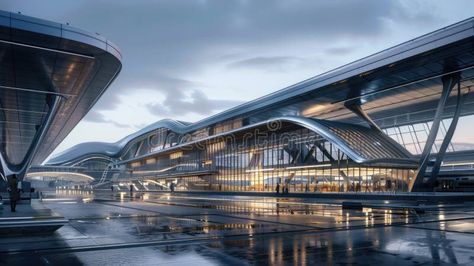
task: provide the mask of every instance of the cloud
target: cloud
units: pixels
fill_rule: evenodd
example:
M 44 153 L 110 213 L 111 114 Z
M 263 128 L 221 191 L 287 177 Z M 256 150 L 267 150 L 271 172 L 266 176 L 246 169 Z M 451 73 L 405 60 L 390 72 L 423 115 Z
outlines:
M 350 47 L 332 47 L 325 50 L 325 53 L 331 55 L 343 56 L 349 54 L 354 51 L 354 49 Z
M 130 128 L 134 127 L 132 125 L 120 123 L 113 120 L 107 118 L 97 110 L 92 110 L 84 117 L 83 121 L 91 122 L 96 123 L 108 123 L 113 125 L 119 128 Z
M 118 109 L 123 102 L 123 100 L 128 95 L 134 93 L 139 89 L 142 91 L 146 90 L 150 93 L 143 93 L 144 96 L 151 94 L 167 94 L 182 90 L 190 86 L 196 86 L 196 83 L 183 79 L 170 77 L 159 73 L 150 73 L 150 75 L 146 77 L 137 76 L 137 79 L 130 78 L 126 80 L 120 80 L 121 86 L 116 87 L 112 90 L 107 90 L 104 95 L 99 100 L 94 107 L 93 110 L 100 111 L 109 111 Z
M 15 12 L 20 11 L 24 14 L 64 23 L 92 32 L 98 32 L 119 46 L 123 55 L 123 65 L 122 72 L 85 118 L 86 121 L 113 125 L 122 128 L 139 126 L 120 123 L 119 110 L 125 105 L 143 104 L 157 119 L 165 117 L 187 119 L 195 114 L 204 116 L 241 103 L 220 93 L 225 90 L 218 84 L 228 84 L 233 90 L 245 85 L 252 89 L 267 86 L 277 89 L 282 78 L 293 77 L 288 73 L 302 73 L 312 75 L 327 68 L 337 66 L 342 58 L 352 58 L 367 45 L 377 50 L 391 32 L 396 32 L 405 39 L 407 30 L 417 34 L 445 25 L 445 16 L 452 16 L 454 21 L 459 19 L 459 12 L 440 10 L 437 14 L 432 7 L 444 5 L 433 1 L 379 0 L 321 0 L 317 1 L 287 0 L 248 1 L 244 0 L 198 0 L 194 1 L 146 0 L 77 0 L 73 1 L 55 0 L 42 1 L 40 6 L 36 0 L 1 0 L 0 9 Z M 267 79 L 267 83 L 255 81 L 250 85 L 240 80 L 255 78 Z M 222 78 L 216 84 L 199 77 L 209 78 L 209 74 Z M 143 92 L 143 102 L 131 102 L 131 97 Z M 468 1 L 456 4 L 462 6 L 457 11 L 470 10 Z M 245 68 L 258 73 L 248 78 L 249 72 Z M 449 3 L 444 6 L 457 6 Z M 379 46 L 371 45 L 378 41 Z
M 255 57 L 236 61 L 228 64 L 227 67 L 231 69 L 244 69 L 251 68 L 259 70 L 280 71 L 285 71 L 302 65 L 307 61 L 299 57 L 281 56 L 273 56 L 271 57 Z
M 120 97 L 133 92 L 134 88 L 145 87 L 156 88 L 156 92 L 161 93 L 164 89 L 164 85 L 154 86 L 163 81 L 163 76 L 172 76 L 182 80 L 191 72 L 197 72 L 223 58 L 234 50 L 241 56 L 224 63 L 234 70 L 245 67 L 259 68 L 272 71 L 295 70 L 295 65 L 301 64 L 301 59 L 292 55 L 296 52 L 278 50 L 276 54 L 269 54 L 269 48 L 281 46 L 294 46 L 301 42 L 332 43 L 338 40 L 371 39 L 383 36 L 387 25 L 394 21 L 402 22 L 414 27 L 419 24 L 438 19 L 427 12 L 427 4 L 420 6 L 399 1 L 359 0 L 346 1 L 338 0 L 314 1 L 289 0 L 271 1 L 212 0 L 202 1 L 179 1 L 115 0 L 111 1 L 101 0 L 94 1 L 80 0 L 70 2 L 59 0 L 51 0 L 43 5 L 37 5 L 36 0 L 22 1 L 5 0 L 0 4 L 0 8 L 6 9 L 61 22 L 69 22 L 74 26 L 103 34 L 109 39 L 118 44 L 124 56 L 122 73 L 94 108 L 98 110 L 114 110 L 120 107 Z M 209 91 L 204 86 L 202 92 Z
M 199 89 L 189 89 L 187 90 L 181 89 L 167 92 L 165 100 L 158 103 L 151 103 L 146 105 L 147 109 L 152 113 L 156 113 L 161 115 L 174 116 L 181 116 L 189 114 L 193 114 L 208 115 L 212 113 L 243 103 L 239 101 L 211 99 Z

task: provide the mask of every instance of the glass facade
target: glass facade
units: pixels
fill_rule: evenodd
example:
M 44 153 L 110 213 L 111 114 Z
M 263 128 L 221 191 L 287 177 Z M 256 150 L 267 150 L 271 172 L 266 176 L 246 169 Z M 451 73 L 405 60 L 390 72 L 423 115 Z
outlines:
M 111 162 L 94 159 L 81 162 L 80 166 L 84 167 L 102 183 L 110 179 L 113 183 L 134 181 L 145 182 L 144 190 L 169 190 L 172 183 L 175 190 L 247 191 L 254 192 L 301 192 L 305 193 L 334 192 L 407 192 L 412 181 L 417 167 L 417 159 L 411 156 L 421 153 L 431 128 L 431 121 L 390 127 L 383 129 L 384 134 L 366 127 L 334 121 L 312 119 L 332 137 L 296 123 L 276 121 L 276 125 L 244 126 L 239 119 L 228 124 L 220 124 L 197 130 L 189 134 L 178 134 L 166 128 L 160 128 L 138 138 L 128 144 L 120 157 L 112 163 L 113 171 L 109 170 Z M 474 170 L 472 161 L 449 161 L 442 164 L 443 170 Z M 455 134 L 448 148 L 447 153 L 473 149 L 471 145 L 458 141 L 467 137 Z M 436 153 L 451 122 L 449 118 L 442 121 L 432 152 Z M 460 117 L 460 126 L 461 132 L 470 132 L 464 128 L 470 126 L 469 121 L 474 122 L 474 115 Z M 334 138 L 343 139 L 343 149 Z M 364 158 L 364 161 L 354 159 L 354 155 Z M 411 164 L 403 160 L 411 157 Z
M 273 130 L 258 128 L 252 131 L 226 135 L 175 150 L 128 162 L 125 167 L 130 171 L 122 177 L 145 180 L 153 180 L 167 187 L 174 182 L 176 190 L 254 191 L 260 191 L 317 192 L 385 192 L 408 191 L 408 185 L 414 173 L 414 166 L 394 163 L 390 161 L 371 163 L 356 163 L 336 145 L 311 130 L 293 125 Z M 332 132 L 352 140 L 351 145 L 358 148 L 358 153 L 373 156 L 398 156 L 395 152 L 382 147 L 376 150 L 382 140 L 356 130 L 328 127 Z M 369 144 L 365 138 L 372 140 Z
M 408 192 L 408 185 L 412 178 L 415 171 L 410 169 L 360 167 L 344 168 L 343 170 L 328 167 L 327 169 L 316 170 L 286 171 L 275 171 L 269 174 L 254 174 L 243 176 L 235 176 L 224 173 L 219 174 L 217 178 L 203 177 L 195 176 L 178 178 L 177 183 L 176 190 L 206 190 L 229 191 L 276 191 L 278 182 L 281 182 L 280 189 L 281 193 L 286 183 L 289 191 L 290 192 Z M 169 179 L 165 181 L 174 182 L 175 179 Z M 347 174 L 340 173 L 347 170 Z
M 398 126 L 382 129 L 386 134 L 403 146 L 411 153 L 415 155 L 421 154 L 426 142 L 429 133 L 431 129 L 432 121 L 424 122 Z M 474 150 L 474 137 L 472 137 L 470 126 L 474 123 L 474 115 L 470 115 L 466 116 L 460 117 L 455 133 L 450 143 L 447 148 L 447 152 L 465 151 Z M 440 146 L 452 121 L 452 118 L 448 118 L 441 121 L 440 128 L 431 152 L 433 153 L 437 153 Z

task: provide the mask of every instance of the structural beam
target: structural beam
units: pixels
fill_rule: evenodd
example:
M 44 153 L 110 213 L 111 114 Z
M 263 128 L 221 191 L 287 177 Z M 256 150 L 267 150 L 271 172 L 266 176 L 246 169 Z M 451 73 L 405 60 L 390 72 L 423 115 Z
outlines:
M 460 115 L 465 96 L 462 95 L 460 81 L 457 84 L 457 95 L 456 108 L 452 120 L 437 154 L 435 163 L 433 167 L 432 166 L 431 177 L 428 183 L 433 185 L 438 175 L 440 170 L 441 164 L 444 159 L 445 154 L 454 134 Z
M 313 144 L 304 158 L 303 161 L 305 163 L 309 162 L 309 160 L 312 156 L 313 157 L 314 152 L 316 149 L 316 144 Z M 314 159 L 317 163 L 317 158 L 314 157 Z
M 335 160 L 332 155 L 331 155 L 320 141 L 316 141 L 315 144 L 321 151 L 330 161 L 331 162 L 335 162 Z
M 450 94 L 453 88 L 460 80 L 459 72 L 451 75 L 443 76 L 442 79 L 443 87 L 440 99 L 438 103 L 430 131 L 425 145 L 422 153 L 420 157 L 419 166 L 412 181 L 410 183 L 409 191 L 428 191 L 432 190 L 425 182 L 425 176 L 427 167 L 429 162 L 429 158 L 432 148 L 437 136 L 442 118 L 444 111 L 444 109 Z
M 52 120 L 56 114 L 60 104 L 62 97 L 57 95 L 50 95 L 52 100 L 48 103 L 49 107 L 49 110 L 45 119 L 41 126 L 36 133 L 28 150 L 25 157 L 22 162 L 18 165 L 10 165 L 5 159 L 1 153 L 0 158 L 2 175 L 8 179 L 13 173 L 19 176 L 19 180 L 23 179 L 31 163 L 31 162 L 37 151 L 39 146 L 43 140 L 47 131 L 51 125 Z
M 42 94 L 48 94 L 61 96 L 66 98 L 74 96 L 77 96 L 73 94 L 55 92 L 53 91 L 49 91 L 34 89 L 25 88 L 9 86 L 0 85 L 0 89 L 10 90 L 17 91 L 29 92 L 33 93 Z
M 362 108 L 359 104 L 353 102 L 353 103 L 346 102 L 344 105 L 345 107 L 355 114 L 360 118 L 364 120 L 373 130 L 376 130 L 381 132 L 381 130 L 378 126 L 368 115 Z
M 79 57 L 92 60 L 96 58 L 95 57 L 91 55 L 82 54 L 78 53 L 70 52 L 62 50 L 50 48 L 43 47 L 34 45 L 17 42 L 5 40 L 0 40 L 0 43 L 23 47 L 45 51 L 55 53 Z

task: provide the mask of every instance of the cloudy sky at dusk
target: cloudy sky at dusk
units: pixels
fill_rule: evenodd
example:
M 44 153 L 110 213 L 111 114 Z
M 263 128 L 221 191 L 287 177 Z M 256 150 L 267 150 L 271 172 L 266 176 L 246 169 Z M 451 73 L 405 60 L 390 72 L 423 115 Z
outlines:
M 72 1 L 56 0 L 1 0 L 0 9 L 24 14 L 71 25 L 92 32 L 97 32 L 118 45 L 123 53 L 123 68 L 120 75 L 91 111 L 58 148 L 57 152 L 84 141 L 104 141 L 113 142 L 162 118 L 170 118 L 193 122 L 238 104 L 264 95 L 354 60 L 472 16 L 474 1 L 378 1 L 339 1 L 335 0 L 321 1 L 284 0 L 280 1 L 220 0 L 171 1 L 137 0 L 76 0 Z

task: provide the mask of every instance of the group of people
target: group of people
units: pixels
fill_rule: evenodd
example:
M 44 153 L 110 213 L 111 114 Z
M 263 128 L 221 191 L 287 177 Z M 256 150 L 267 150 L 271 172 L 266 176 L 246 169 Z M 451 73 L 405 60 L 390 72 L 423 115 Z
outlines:
M 364 189 L 364 192 L 379 191 L 391 192 L 400 191 L 407 191 L 407 186 L 406 182 L 394 180 L 387 179 L 382 187 L 381 181 L 374 182 L 370 185 L 366 182 L 364 185 L 359 182 L 353 182 L 349 184 L 335 184 L 337 183 L 329 184 L 325 184 L 319 188 L 320 191 L 339 192 L 362 192 Z M 275 188 L 276 194 L 288 194 L 289 183 L 285 183 L 283 184 L 277 183 Z M 306 182 L 304 189 L 305 192 L 310 192 L 310 185 Z M 317 181 L 313 188 L 313 192 L 318 192 L 318 181 Z
M 174 192 L 175 190 L 176 185 L 175 183 L 171 183 L 169 187 L 171 192 Z M 129 190 L 130 194 L 133 194 L 134 188 L 133 184 L 130 184 L 129 186 Z M 114 187 L 112 184 L 110 188 L 112 193 L 114 192 Z
M 286 185 L 284 185 L 282 189 L 281 194 L 289 194 L 289 188 L 287 183 Z M 276 188 L 276 190 L 275 188 L 277 194 L 280 194 L 280 183 L 277 183 Z

